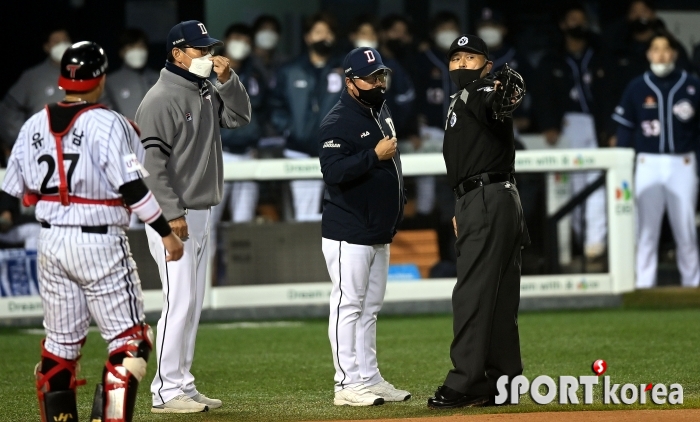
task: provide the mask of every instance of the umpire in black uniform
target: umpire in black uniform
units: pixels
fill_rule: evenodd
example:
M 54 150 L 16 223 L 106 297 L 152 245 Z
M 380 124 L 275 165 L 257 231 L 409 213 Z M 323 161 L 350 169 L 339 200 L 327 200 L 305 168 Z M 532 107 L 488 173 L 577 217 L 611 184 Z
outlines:
M 460 90 L 453 96 L 446 123 L 443 151 L 449 181 L 457 198 L 453 222 L 456 236 L 458 278 L 452 296 L 454 337 L 450 353 L 454 368 L 450 370 L 443 384 L 428 401 L 428 407 L 437 409 L 488 405 L 496 394 L 496 380 L 503 375 L 513 377 L 522 373 L 517 317 L 518 313 L 521 263 L 521 246 L 529 240 L 514 176 L 515 148 L 511 113 L 523 98 L 525 85 L 520 75 L 506 67 L 494 76 L 488 76 L 493 64 L 488 59 L 488 50 L 483 40 L 473 35 L 462 35 L 454 41 L 448 53 L 450 76 Z

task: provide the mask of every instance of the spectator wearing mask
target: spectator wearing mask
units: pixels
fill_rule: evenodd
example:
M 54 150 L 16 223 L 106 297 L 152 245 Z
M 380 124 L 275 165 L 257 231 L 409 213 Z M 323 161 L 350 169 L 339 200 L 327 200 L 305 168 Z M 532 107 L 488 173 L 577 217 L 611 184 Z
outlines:
M 448 66 L 445 58 L 453 41 L 461 35 L 459 18 L 451 12 L 444 11 L 436 14 L 431 20 L 430 29 L 431 47 L 418 55 L 415 75 L 416 101 L 420 124 L 419 128 L 421 143 L 414 151 L 419 152 L 442 152 L 445 119 L 447 115 L 450 102 L 450 97 L 457 89 L 450 79 Z M 435 208 L 436 198 L 436 176 L 423 176 L 415 178 L 416 186 L 416 213 L 425 216 L 431 214 Z
M 398 140 L 404 140 L 411 136 L 416 134 L 416 130 L 411 130 L 415 125 L 414 105 L 415 101 L 415 91 L 410 77 L 406 71 L 400 64 L 398 60 L 382 55 L 384 64 L 391 69 L 387 84 L 387 89 L 385 97 L 389 109 L 394 111 L 393 120 Z M 350 29 L 349 38 L 354 48 L 365 47 L 378 49 L 379 43 L 378 27 L 374 18 L 369 15 L 361 15 L 354 20 Z
M 141 29 L 129 28 L 122 33 L 119 39 L 119 55 L 123 62 L 122 66 L 114 72 L 110 73 L 106 80 L 104 95 L 112 108 L 132 120 L 135 118 L 136 112 L 141 102 L 148 91 L 158 80 L 160 74 L 146 66 L 148 58 L 148 37 Z M 144 229 L 144 225 L 139 219 L 136 214 L 132 212 L 130 222 L 130 229 Z
M 229 60 L 230 66 L 239 77 L 249 96 L 252 110 L 251 122 L 247 125 L 236 129 L 221 129 L 221 135 L 224 163 L 238 162 L 254 159 L 256 155 L 256 146 L 262 135 L 262 118 L 265 114 L 264 109 L 266 86 L 262 70 L 258 69 L 251 58 L 253 29 L 243 23 L 233 23 L 226 31 L 224 36 L 225 50 L 224 54 Z M 213 246 L 212 251 L 216 251 L 216 225 L 222 218 L 223 212 L 228 204 L 231 222 L 238 223 L 251 222 L 254 218 L 259 195 L 258 183 L 253 181 L 239 181 L 235 182 L 225 182 L 221 204 L 212 207 L 212 220 L 216 223 L 213 227 L 211 241 Z
M 650 41 L 657 32 L 665 28 L 664 22 L 657 16 L 655 4 L 652 0 L 632 0 L 628 2 L 627 12 L 624 18 L 610 26 L 604 33 L 604 38 L 612 56 L 610 60 L 615 66 L 610 73 L 613 80 L 609 85 L 609 93 L 608 97 L 612 102 L 605 107 L 605 116 L 610 115 L 620 98 L 625 87 L 635 78 L 647 71 L 649 67 L 647 56 L 647 51 Z M 676 67 L 692 73 L 692 64 L 685 49 L 679 45 L 676 62 Z M 616 128 L 613 122 L 608 121 L 610 135 L 614 134 Z M 615 144 L 615 138 L 609 139 L 609 144 Z
M 566 148 L 599 148 L 597 129 L 610 116 L 601 116 L 599 104 L 606 94 L 604 90 L 605 74 L 602 57 L 594 46 L 585 9 L 579 4 L 571 4 L 564 8 L 559 16 L 558 25 L 564 37 L 562 48 L 545 56 L 540 62 L 537 74 L 539 78 L 537 96 L 535 100 L 538 123 L 548 144 Z M 583 240 L 585 256 L 592 259 L 602 258 L 604 252 L 607 232 L 605 198 L 605 188 L 602 187 L 589 196 L 585 205 L 585 216 L 581 216 L 581 207 L 575 208 L 572 220 L 574 231 L 579 239 Z M 574 195 L 582 190 L 600 176 L 600 171 L 571 174 L 572 191 Z M 582 233 L 582 218 L 585 218 L 585 233 Z
M 59 66 L 63 54 L 72 44 L 70 36 L 65 27 L 53 27 L 47 31 L 43 49 L 47 56 L 43 62 L 23 72 L 18 80 L 8 91 L 0 104 L 0 138 L 5 149 L 9 151 L 17 138 L 21 127 L 28 118 L 42 109 L 47 104 L 61 101 L 65 93 L 60 90 L 57 84 L 59 73 Z
M 261 15 L 255 21 L 252 28 L 253 36 L 253 43 L 252 58 L 257 68 L 261 69 L 264 73 L 265 80 L 274 88 L 275 75 L 281 65 L 289 58 L 277 49 L 279 42 L 281 31 L 281 23 L 275 16 L 269 15 Z
M 333 56 L 333 50 L 336 40 L 336 24 L 332 16 L 324 13 L 315 13 L 304 22 L 304 41 L 308 50 L 279 69 L 276 78 L 276 85 L 270 96 L 271 122 L 277 131 L 286 137 L 286 148 L 283 155 L 287 158 L 299 158 L 318 157 L 318 131 L 321 121 L 338 100 L 343 86 L 343 72 L 341 60 Z M 293 212 L 296 221 L 321 221 L 321 201 L 324 189 L 323 180 L 295 180 L 290 182 Z
M 416 50 L 409 20 L 404 16 L 397 14 L 390 14 L 381 19 L 379 26 L 379 30 L 380 52 L 383 58 L 390 58 L 399 62 L 404 69 L 408 72 L 413 80 L 416 73 L 416 62 L 417 50 Z
M 107 97 L 115 110 L 133 120 L 139 105 L 147 92 L 156 82 L 159 76 L 157 72 L 147 67 L 148 55 L 148 36 L 141 30 L 132 28 L 126 30 L 119 39 L 119 54 L 123 62 L 122 67 L 108 76 L 105 88 Z
M 502 69 L 505 64 L 522 75 L 525 81 L 532 81 L 533 69 L 526 57 L 524 56 L 506 41 L 508 30 L 502 14 L 498 11 L 490 8 L 483 8 L 481 12 L 480 17 L 476 24 L 477 34 L 485 43 L 489 50 L 489 58 L 493 63 L 491 72 L 492 74 Z M 528 92 L 519 108 L 517 108 L 513 115 L 514 125 L 516 131 L 525 131 L 530 127 L 531 121 L 532 92 Z
M 441 145 L 444 129 L 444 121 L 448 111 L 451 94 L 457 91 L 450 79 L 448 68 L 444 60 L 452 42 L 460 35 L 460 23 L 458 17 L 450 12 L 443 11 L 436 14 L 431 21 L 430 30 L 431 45 L 429 49 L 418 55 L 417 72 L 415 80 L 418 104 L 418 108 L 423 116 L 422 120 L 431 135 L 422 137 L 437 141 Z

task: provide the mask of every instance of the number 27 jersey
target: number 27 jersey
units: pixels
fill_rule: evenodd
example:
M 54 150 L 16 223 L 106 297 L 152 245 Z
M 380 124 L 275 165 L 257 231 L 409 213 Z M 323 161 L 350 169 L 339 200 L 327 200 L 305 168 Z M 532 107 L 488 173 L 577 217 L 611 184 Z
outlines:
M 62 139 L 63 163 L 69 195 L 94 200 L 120 199 L 119 186 L 142 177 L 141 168 L 145 153 L 137 133 L 125 117 L 116 112 L 101 108 L 93 108 L 80 113 Z M 44 196 L 58 196 L 59 178 L 55 138 L 49 127 L 49 113 L 45 109 L 33 115 L 23 126 L 10 155 L 2 189 L 10 195 L 21 198 L 25 192 L 32 192 Z M 59 202 L 39 201 L 35 211 L 37 220 L 60 226 L 116 226 L 127 227 L 129 223 L 129 212 L 125 207 L 93 204 L 71 204 L 64 206 Z M 59 103 L 62 112 L 70 118 L 71 112 L 67 108 L 82 106 Z

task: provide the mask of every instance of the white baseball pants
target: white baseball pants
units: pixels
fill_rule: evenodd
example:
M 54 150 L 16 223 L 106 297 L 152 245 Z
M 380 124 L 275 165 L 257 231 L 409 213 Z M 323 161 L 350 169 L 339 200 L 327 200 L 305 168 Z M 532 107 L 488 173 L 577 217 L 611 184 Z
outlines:
M 330 300 L 329 336 L 335 369 L 335 391 L 361 384 L 368 386 L 375 385 L 383 380 L 378 368 L 376 349 L 376 328 L 377 316 L 382 306 L 386 289 L 390 251 L 390 244 L 366 246 L 322 238 L 322 248 L 332 282 L 332 288 Z
M 585 202 L 585 234 L 582 229 L 581 219 L 582 207 L 575 207 L 572 217 L 572 227 L 579 238 L 583 237 L 585 249 L 601 253 L 605 247 L 607 232 L 607 223 L 605 187 L 601 187 L 592 193 Z M 593 117 L 589 114 L 569 112 L 565 114 L 563 121 L 562 135 L 569 140 L 569 148 L 598 148 L 597 139 Z M 576 195 L 599 177 L 602 173 L 597 171 L 571 173 L 572 195 Z
M 123 229 L 109 226 L 107 234 L 82 233 L 81 228 L 73 226 L 53 226 L 49 228 L 42 228 L 39 235 L 38 250 L 38 278 L 44 313 L 44 325 L 46 332 L 45 348 L 51 353 L 64 359 L 73 360 L 79 356 L 83 340 L 87 335 L 91 316 L 95 320 L 104 340 L 109 342 L 108 351 L 112 352 L 125 344 L 128 338 L 114 339 L 120 334 L 144 320 L 143 299 L 136 265 L 131 256 L 128 240 Z
M 697 235 L 695 221 L 695 208 L 698 191 L 698 182 L 696 174 L 696 158 L 693 152 L 680 155 L 641 153 L 637 155 L 635 177 L 635 194 L 637 206 L 637 237 L 636 288 L 650 288 L 656 285 L 658 254 L 658 247 L 664 210 L 667 213 L 676 244 L 677 265 L 681 275 L 682 285 L 688 287 L 698 287 L 700 283 L 700 258 L 698 254 Z
M 251 181 L 241 181 L 239 182 L 229 182 L 224 184 L 224 192 L 222 200 L 220 204 L 212 207 L 212 219 L 216 224 L 220 221 L 227 204 L 228 203 L 231 214 L 231 220 L 235 223 L 248 222 L 254 220 L 259 194 L 259 190 L 258 183 Z M 223 152 L 223 163 L 247 161 L 252 159 L 251 154 L 235 154 Z
M 189 238 L 184 239 L 184 254 L 179 261 L 165 263 L 166 252 L 160 236 L 150 226 L 146 227 L 150 251 L 158 266 L 163 288 L 163 310 L 157 326 L 157 335 L 155 351 L 157 370 L 151 386 L 153 405 L 160 405 L 183 393 L 191 397 L 197 394 L 193 376 L 190 371 L 192 365 L 197 331 L 202 308 L 206 283 L 206 270 L 209 260 L 208 246 L 210 221 L 210 209 L 205 210 L 189 210 L 185 217 L 188 227 Z

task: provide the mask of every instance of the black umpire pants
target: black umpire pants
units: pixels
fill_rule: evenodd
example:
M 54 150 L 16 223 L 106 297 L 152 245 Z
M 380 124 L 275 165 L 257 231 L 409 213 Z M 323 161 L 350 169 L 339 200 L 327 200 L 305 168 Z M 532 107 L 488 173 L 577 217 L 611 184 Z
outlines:
M 521 246 L 529 241 L 518 192 L 514 184 L 501 182 L 490 184 L 470 191 L 457 200 L 455 214 L 458 228 L 457 247 L 457 280 L 452 297 L 454 338 L 451 346 L 450 355 L 454 368 L 448 373 L 444 385 L 464 394 L 475 396 L 485 396 L 496 394 L 496 381 L 502 375 L 513 377 L 522 374 L 522 367 L 517 319 L 518 315 L 521 266 Z

